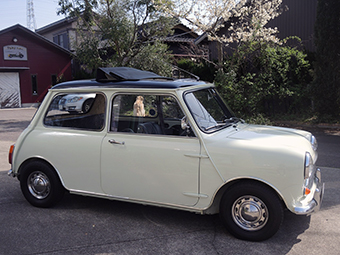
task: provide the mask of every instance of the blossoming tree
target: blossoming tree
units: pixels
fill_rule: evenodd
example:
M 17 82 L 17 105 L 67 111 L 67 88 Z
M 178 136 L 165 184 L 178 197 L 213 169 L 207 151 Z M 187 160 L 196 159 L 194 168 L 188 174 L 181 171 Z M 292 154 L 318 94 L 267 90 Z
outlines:
M 179 18 L 185 21 L 195 30 L 207 33 L 211 40 L 215 40 L 225 45 L 235 42 L 240 43 L 252 40 L 263 41 L 270 41 L 276 43 L 280 43 L 279 39 L 275 36 L 278 32 L 277 28 L 266 27 L 267 23 L 282 13 L 283 9 L 282 0 L 194 0 L 190 1 L 184 0 L 154 0 L 154 3 L 165 13 L 171 16 Z M 222 28 L 226 33 L 221 33 Z

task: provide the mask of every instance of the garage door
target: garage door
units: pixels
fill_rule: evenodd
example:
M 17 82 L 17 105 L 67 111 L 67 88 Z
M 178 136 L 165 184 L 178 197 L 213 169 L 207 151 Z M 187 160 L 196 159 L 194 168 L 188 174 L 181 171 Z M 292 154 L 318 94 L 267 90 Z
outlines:
M 1 71 L 0 76 L 0 108 L 6 108 L 21 107 L 20 86 L 19 77 L 19 73 L 12 72 L 8 72 L 2 73 Z

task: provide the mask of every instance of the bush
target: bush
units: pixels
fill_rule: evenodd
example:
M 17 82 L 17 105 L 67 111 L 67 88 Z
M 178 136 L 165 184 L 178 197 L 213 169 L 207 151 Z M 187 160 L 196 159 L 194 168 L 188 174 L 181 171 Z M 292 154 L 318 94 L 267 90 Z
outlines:
M 215 80 L 216 86 L 229 105 L 238 115 L 248 117 L 260 115 L 274 116 L 278 114 L 287 113 L 298 113 L 310 111 L 311 102 L 310 99 L 309 84 L 312 79 L 312 70 L 306 54 L 294 48 L 269 44 L 264 42 L 248 42 L 239 47 L 237 51 L 228 59 L 224 62 L 223 69 L 218 70 Z
M 215 77 L 216 69 L 214 65 L 203 60 L 199 61 L 200 62 L 195 62 L 189 59 L 181 59 L 177 61 L 177 65 L 178 67 L 199 77 L 200 77 L 200 80 L 211 82 L 213 82 Z

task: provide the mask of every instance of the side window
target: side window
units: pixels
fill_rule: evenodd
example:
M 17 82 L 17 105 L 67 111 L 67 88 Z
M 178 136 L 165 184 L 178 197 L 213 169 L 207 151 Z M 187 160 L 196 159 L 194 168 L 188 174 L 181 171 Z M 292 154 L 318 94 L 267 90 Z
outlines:
M 185 116 L 177 101 L 173 96 L 157 95 L 139 95 L 118 95 L 113 99 L 112 106 L 111 126 L 110 130 L 114 132 L 142 133 L 145 134 L 170 135 L 183 135 L 183 131 L 181 128 L 181 119 Z
M 182 119 L 184 116 L 183 112 L 174 97 L 170 96 L 171 97 L 163 97 L 162 100 L 162 106 L 164 117 L 164 119 L 174 119 L 174 120 L 178 119 Z
M 45 126 L 53 126 L 89 130 L 96 130 L 98 131 L 104 129 L 105 111 L 105 99 L 104 95 L 97 93 L 72 93 L 68 94 L 60 94 L 54 97 L 45 116 L 44 121 Z

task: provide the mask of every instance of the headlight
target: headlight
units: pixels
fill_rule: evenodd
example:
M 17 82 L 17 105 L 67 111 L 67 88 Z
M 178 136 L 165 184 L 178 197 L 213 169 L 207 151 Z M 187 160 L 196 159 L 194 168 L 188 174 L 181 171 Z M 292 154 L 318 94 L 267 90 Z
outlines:
M 308 195 L 312 186 L 314 177 L 315 175 L 316 168 L 314 163 L 312 157 L 309 152 L 306 152 L 305 156 L 304 175 L 305 180 L 304 181 L 304 195 Z
M 77 102 L 83 99 L 83 97 L 77 97 L 79 96 L 75 97 L 74 97 L 68 101 L 71 103 Z
M 314 151 L 316 151 L 318 147 L 318 144 L 316 139 L 314 135 L 312 135 L 310 139 L 311 144 Z
M 310 178 L 308 177 L 312 176 L 313 172 L 313 166 L 314 166 L 312 157 L 309 152 L 306 152 L 305 158 L 304 175 L 305 179 Z

